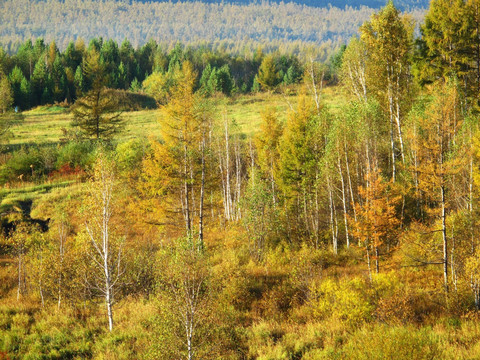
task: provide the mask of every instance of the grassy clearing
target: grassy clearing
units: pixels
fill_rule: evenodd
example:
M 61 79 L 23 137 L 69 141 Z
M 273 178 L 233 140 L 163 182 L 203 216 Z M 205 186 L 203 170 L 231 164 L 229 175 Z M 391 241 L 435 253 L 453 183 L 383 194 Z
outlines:
M 295 107 L 297 100 L 297 95 L 291 95 L 261 93 L 252 95 L 244 95 L 230 99 L 219 99 L 216 103 L 217 116 L 221 121 L 224 115 L 238 125 L 238 130 L 232 128 L 233 132 L 237 131 L 242 132 L 249 136 L 255 133 L 261 121 L 261 113 L 267 108 L 275 108 L 281 120 L 285 120 L 290 107 Z M 12 128 L 13 137 L 10 142 L 11 145 L 45 144 L 52 143 L 58 143 L 63 136 L 62 129 L 67 129 L 71 127 L 72 116 L 67 109 L 59 106 L 43 106 L 23 113 L 25 119 L 20 123 L 15 124 Z M 125 120 L 125 128 L 117 138 L 124 140 L 139 137 L 155 136 L 159 130 L 158 118 L 163 115 L 161 110 L 144 110 L 132 112 L 125 112 L 123 116 Z M 338 112 L 339 104 L 346 102 L 338 92 L 338 87 L 328 87 L 323 90 L 322 100 L 326 106 L 334 112 Z
M 22 205 L 29 202 L 31 204 L 45 195 L 57 189 L 68 187 L 72 185 L 75 182 L 70 180 L 68 181 L 62 181 L 37 185 L 31 185 L 15 188 L 6 188 L 0 189 L 0 213 L 5 213 L 12 210 L 19 211 L 23 210 Z

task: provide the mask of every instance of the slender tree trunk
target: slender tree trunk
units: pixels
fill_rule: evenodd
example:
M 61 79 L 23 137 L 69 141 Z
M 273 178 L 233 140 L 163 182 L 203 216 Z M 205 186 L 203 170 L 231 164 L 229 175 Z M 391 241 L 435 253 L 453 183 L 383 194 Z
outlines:
M 355 205 L 355 201 L 352 183 L 350 171 L 348 155 L 346 141 L 345 141 L 344 145 L 346 166 L 347 176 L 349 186 L 349 190 L 351 198 L 351 202 L 354 216 L 355 223 L 357 221 L 357 217 Z
M 17 301 L 21 300 L 20 299 L 20 295 L 23 294 L 22 278 L 23 266 L 23 259 L 22 250 L 19 250 L 18 259 L 18 282 L 17 297 Z
M 396 82 L 395 103 L 395 119 L 397 126 L 398 135 L 398 139 L 400 144 L 400 149 L 401 153 L 402 163 L 405 164 L 405 161 L 404 146 L 402 129 L 401 120 L 401 114 L 399 94 L 400 90 L 400 86 L 399 82 L 400 78 L 397 74 L 396 78 Z
M 226 179 L 225 181 L 226 185 L 226 201 L 227 207 L 226 205 L 227 211 L 226 216 L 227 220 L 231 220 L 233 218 L 232 207 L 231 187 L 230 172 L 230 159 L 229 154 L 230 150 L 229 147 L 229 141 L 228 122 L 225 116 L 225 153 L 226 159 L 225 163 Z
M 338 167 L 341 183 L 342 189 L 341 187 L 342 193 L 342 200 L 344 216 L 345 231 L 346 239 L 346 245 L 348 249 L 350 247 L 350 243 L 348 227 L 348 219 L 347 208 L 346 191 L 344 178 L 340 159 L 340 154 L 338 154 Z
M 204 223 L 204 216 L 203 212 L 204 204 L 205 182 L 205 133 L 202 137 L 201 154 L 201 183 L 200 196 L 199 219 L 199 250 L 203 250 L 204 248 L 203 229 Z
M 420 197 L 418 173 L 418 162 L 417 145 L 415 145 L 415 149 L 413 150 L 414 170 L 414 182 L 415 186 L 416 202 L 417 213 L 419 217 L 422 216 L 421 201 Z M 414 139 L 417 139 L 417 135 L 416 126 L 414 123 Z
M 235 145 L 235 171 L 236 169 L 235 198 L 234 206 L 235 212 L 235 219 L 238 220 L 241 218 L 241 210 L 240 206 L 241 194 L 241 170 L 242 172 L 241 159 L 239 146 L 238 139 Z
M 109 326 L 109 330 L 112 331 L 113 329 L 112 294 L 112 287 L 110 270 L 109 263 L 110 256 L 109 241 L 109 216 L 107 208 L 109 198 L 108 200 L 104 193 L 103 220 L 102 234 L 103 236 L 103 263 L 105 279 L 105 297 L 107 309 L 108 320 Z
M 312 86 L 314 95 L 314 99 L 316 107 L 318 114 L 320 111 L 320 97 L 318 89 L 317 91 L 317 86 L 315 77 L 314 62 L 312 57 L 310 60 L 310 74 L 312 82 Z M 321 82 L 320 86 L 322 86 L 323 80 L 323 72 L 322 75 L 320 82 Z
M 189 178 L 188 167 L 188 151 L 186 142 L 184 142 L 184 170 L 183 168 L 184 174 L 183 173 L 184 179 L 184 192 L 185 216 L 187 236 L 191 236 L 191 222 L 190 205 L 189 198 L 190 196 L 189 191 L 188 176 Z
M 473 181 L 474 183 L 473 176 L 473 159 L 472 154 L 470 154 L 470 158 L 469 185 L 469 203 L 468 207 L 470 216 L 471 246 L 471 250 L 472 256 L 475 252 L 475 230 L 473 214 Z M 470 139 L 471 141 L 471 137 L 470 135 Z
M 473 276 L 473 274 L 472 273 L 470 283 L 472 290 L 474 294 L 475 308 L 478 310 L 480 310 L 480 286 L 479 282 L 477 278 Z
M 319 212 L 320 214 L 319 207 L 318 184 L 319 172 L 318 168 L 316 168 L 316 172 L 315 191 L 315 217 L 314 222 L 315 242 L 315 249 L 318 249 L 319 237 Z
M 390 150 L 391 154 L 392 170 L 392 181 L 395 182 L 396 180 L 396 164 L 394 136 L 394 123 L 393 116 L 394 118 L 393 100 L 392 93 L 391 95 L 392 90 L 391 88 L 392 86 L 389 78 L 388 87 L 388 93 L 389 109 L 390 131 Z
M 226 179 L 225 172 L 223 164 L 223 158 L 222 153 L 220 148 L 219 147 L 218 154 L 219 164 L 219 168 L 222 186 L 222 194 L 224 210 L 224 217 L 227 219 L 228 210 L 227 193 Z
M 442 228 L 443 251 L 443 263 L 444 283 L 445 291 L 447 294 L 449 290 L 448 285 L 448 245 L 447 240 L 446 217 L 446 207 L 445 187 L 442 183 L 441 189 L 440 187 L 441 193 L 441 206 Z
M 39 280 L 39 290 L 41 301 L 41 306 L 43 309 L 44 305 L 44 300 L 43 287 L 42 280 Z
M 331 229 L 332 239 L 333 250 L 334 254 L 338 254 L 338 242 L 335 229 L 335 216 L 334 212 L 333 191 L 332 186 L 331 184 L 328 175 L 327 177 L 327 183 L 329 199 L 330 219 L 330 225 Z
M 372 283 L 373 282 L 371 266 L 370 254 L 369 247 L 369 241 L 368 236 L 367 239 L 365 241 L 365 245 L 367 260 L 367 264 L 368 272 L 370 283 Z

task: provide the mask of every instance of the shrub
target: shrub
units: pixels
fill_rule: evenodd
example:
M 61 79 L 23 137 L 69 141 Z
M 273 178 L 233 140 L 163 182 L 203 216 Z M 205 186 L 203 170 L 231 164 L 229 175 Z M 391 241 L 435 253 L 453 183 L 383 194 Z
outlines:
M 132 139 L 118 144 L 116 148 L 117 159 L 119 170 L 123 173 L 127 174 L 132 172 L 141 168 L 141 162 L 145 153 L 146 149 L 145 141 L 138 139 Z
M 310 290 L 312 299 L 309 304 L 311 307 L 313 315 L 318 318 L 323 319 L 330 317 L 334 317 L 349 326 L 357 326 L 363 322 L 370 320 L 374 308 L 368 296 L 366 285 L 362 280 L 356 278 L 346 281 L 336 282 L 330 279 L 326 279 L 318 285 L 313 281 Z
M 94 143 L 89 141 L 79 142 L 74 141 L 66 144 L 58 150 L 58 156 L 56 162 L 56 169 L 58 170 L 63 168 L 67 165 L 72 169 L 78 168 L 84 169 L 94 163 L 95 155 L 95 151 L 96 147 Z
M 367 327 L 358 331 L 351 337 L 346 345 L 331 358 L 338 359 L 348 359 L 369 360 L 392 359 L 401 360 L 414 359 L 418 360 L 427 359 L 443 359 L 442 352 L 440 348 L 438 336 L 429 328 L 425 328 L 418 330 L 412 327 L 390 327 L 381 325 L 371 328 Z
M 49 147 L 41 149 L 37 147 L 22 147 L 21 149 L 13 153 L 6 163 L 0 168 L 0 182 L 3 183 L 19 180 L 32 180 L 35 178 L 46 174 L 53 169 L 54 159 L 56 154 L 53 148 Z

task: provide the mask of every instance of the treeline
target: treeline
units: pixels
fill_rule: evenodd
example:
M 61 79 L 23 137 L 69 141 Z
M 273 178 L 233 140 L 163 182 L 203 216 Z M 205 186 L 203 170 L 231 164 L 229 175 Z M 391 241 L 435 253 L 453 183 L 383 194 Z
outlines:
M 228 96 L 234 93 L 247 93 L 252 91 L 271 90 L 281 84 L 288 86 L 300 82 L 304 72 L 304 66 L 296 55 L 283 55 L 279 53 L 264 54 L 260 48 L 253 53 L 236 56 L 223 52 L 213 51 L 206 47 L 185 47 L 179 43 L 169 52 L 152 40 L 136 50 L 127 39 L 119 45 L 114 41 L 95 38 L 87 45 L 81 40 L 69 44 L 64 52 L 60 52 L 55 42 L 46 45 L 43 39 L 37 39 L 33 45 L 29 39 L 21 46 L 16 54 L 11 56 L 0 50 L 0 74 L 3 99 L 20 110 L 25 110 L 38 105 L 65 102 L 70 105 L 78 98 L 88 93 L 93 88 L 94 78 L 99 76 L 90 69 L 95 61 L 96 71 L 101 71 L 104 83 L 101 85 L 106 88 L 145 92 L 161 103 L 165 102 L 172 75 L 176 67 L 186 60 L 191 62 L 200 76 L 195 86 L 209 95 L 219 92 Z M 332 79 L 335 66 L 333 61 L 323 67 L 325 79 Z M 312 52 L 312 62 L 316 58 L 316 54 Z
M 373 10 L 366 7 L 355 9 L 349 6 L 344 9 L 335 7 L 317 8 L 294 4 L 257 3 L 249 5 L 227 4 L 208 4 L 200 2 L 129 2 L 111 0 L 99 2 L 70 0 L 60 1 L 7 0 L 0 3 L 0 43 L 8 53 L 14 53 L 22 43 L 29 39 L 43 38 L 49 42 L 55 40 L 59 49 L 64 50 L 72 39 L 82 38 L 88 40 L 99 36 L 120 42 L 128 38 L 136 48 L 152 39 L 160 43 L 171 44 L 180 41 L 187 44 L 206 43 L 210 46 L 236 53 L 240 52 L 246 48 L 253 50 L 260 46 L 277 49 L 283 52 L 299 52 L 306 47 L 313 45 L 324 47 L 324 51 L 330 51 L 347 42 L 350 37 L 356 33 L 359 26 L 369 17 Z M 414 10 L 417 21 L 422 18 L 424 10 Z
M 302 0 L 290 1 L 270 0 L 269 3 L 292 3 L 314 7 L 324 8 L 333 7 L 341 8 L 348 7 L 358 8 L 365 6 L 374 9 L 378 9 L 384 6 L 386 2 L 379 0 L 356 0 L 352 1 L 338 0 L 331 1 L 325 0 Z M 405 1 L 396 1 L 395 6 L 402 11 L 405 10 L 417 8 L 428 8 L 429 1 L 425 0 L 407 0 Z M 226 3 L 229 3 L 246 5 L 262 3 L 257 0 L 233 0 Z M 220 3 L 223 1 L 215 0 L 203 0 L 204 3 Z M 140 2 L 148 2 L 145 0 L 136 0 Z M 190 2 L 199 1 L 197 0 L 190 0 Z M 158 2 L 162 0 L 154 0 Z M 174 3 L 179 1 L 174 0 Z

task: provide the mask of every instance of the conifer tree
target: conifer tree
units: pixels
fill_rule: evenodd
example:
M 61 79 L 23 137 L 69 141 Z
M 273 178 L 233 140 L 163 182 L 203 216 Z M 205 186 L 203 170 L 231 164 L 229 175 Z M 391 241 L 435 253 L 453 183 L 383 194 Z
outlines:
M 264 90 L 271 91 L 277 86 L 280 80 L 278 72 L 275 63 L 273 55 L 268 55 L 263 58 L 260 66 L 258 71 L 257 80 Z
M 0 73 L 0 108 L 1 114 L 5 114 L 10 109 L 14 102 L 14 94 L 8 78 L 6 75 L 1 72 Z
M 291 111 L 278 146 L 279 150 L 279 185 L 285 199 L 286 212 L 297 219 L 289 224 L 293 232 L 297 231 L 300 237 L 311 236 L 318 246 L 319 226 L 319 197 L 320 159 L 324 148 L 321 143 L 323 139 L 318 118 L 315 113 L 315 108 L 307 99 L 304 94 L 299 99 L 296 111 Z
M 181 214 L 183 218 L 187 237 L 193 238 L 194 233 L 198 232 L 198 247 L 203 248 L 204 208 L 204 202 L 207 171 L 208 134 L 210 133 L 211 121 L 211 110 L 207 102 L 198 93 L 194 94 L 194 86 L 196 79 L 196 74 L 190 62 L 184 62 L 181 67 L 175 71 L 176 85 L 172 88 L 170 101 L 162 109 L 163 113 L 160 119 L 162 143 L 152 142 L 152 154 L 144 161 L 144 191 L 159 196 L 168 201 L 166 208 L 169 215 L 175 217 Z M 198 220 L 198 227 L 194 224 Z
M 373 258 L 375 261 L 375 272 L 379 274 L 380 264 L 381 249 L 388 245 L 388 241 L 394 238 L 399 222 L 396 216 L 395 207 L 398 202 L 399 198 L 391 194 L 391 187 L 392 183 L 385 182 L 381 175 L 376 163 L 376 159 L 372 159 L 372 164 L 367 164 L 368 167 L 365 181 L 366 185 L 359 190 L 360 194 L 361 202 L 356 205 L 357 220 L 353 220 L 353 233 L 362 243 L 366 253 L 367 263 L 370 279 L 372 279 L 371 263 Z
M 73 125 L 79 127 L 87 137 L 93 137 L 97 139 L 106 138 L 110 137 L 121 129 L 123 120 L 121 117 L 122 112 L 120 108 L 122 99 L 117 94 L 113 94 L 111 90 L 106 89 L 104 85 L 107 77 L 105 67 L 99 53 L 92 49 L 85 61 L 83 69 L 85 76 L 90 82 L 92 88 L 82 98 L 78 99 L 72 108 L 74 118 Z
M 29 105 L 30 92 L 29 89 L 29 84 L 22 72 L 22 70 L 16 65 L 12 71 L 9 76 L 9 80 L 12 86 L 14 101 L 14 105 L 19 107 L 22 111 L 28 109 Z

